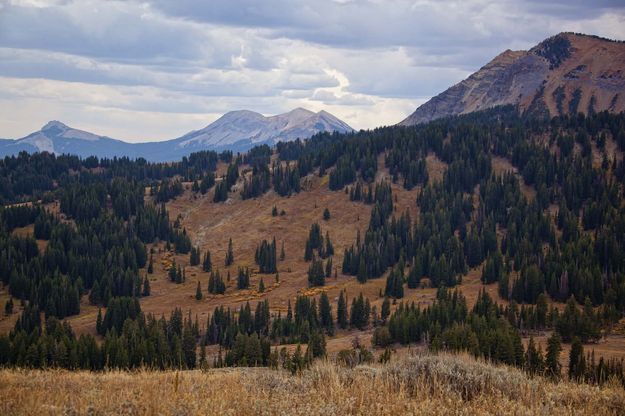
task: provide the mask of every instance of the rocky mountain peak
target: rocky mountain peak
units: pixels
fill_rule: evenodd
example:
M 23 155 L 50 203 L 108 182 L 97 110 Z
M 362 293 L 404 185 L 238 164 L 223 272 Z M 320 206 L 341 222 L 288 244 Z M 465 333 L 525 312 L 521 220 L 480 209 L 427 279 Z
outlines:
M 515 105 L 522 111 L 544 116 L 552 116 L 568 113 L 586 113 L 606 110 L 613 112 L 625 111 L 625 43 L 588 35 L 564 32 L 546 39 L 527 51 L 505 51 L 464 80 L 426 102 L 399 124 L 404 125 L 419 124 L 443 117 L 468 113 L 501 105 Z

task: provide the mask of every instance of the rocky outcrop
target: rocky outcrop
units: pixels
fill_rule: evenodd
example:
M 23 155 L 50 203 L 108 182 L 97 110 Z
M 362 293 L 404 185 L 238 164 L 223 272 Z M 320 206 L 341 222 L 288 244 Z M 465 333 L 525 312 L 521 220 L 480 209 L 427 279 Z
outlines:
M 464 114 L 501 105 L 511 104 L 519 107 L 520 111 L 552 116 L 567 113 L 600 111 L 605 110 L 616 112 L 625 111 L 625 43 L 584 35 L 562 33 L 546 40 L 528 51 L 505 51 L 472 75 L 422 105 L 412 114 L 399 124 L 404 125 L 413 125 L 452 115 Z

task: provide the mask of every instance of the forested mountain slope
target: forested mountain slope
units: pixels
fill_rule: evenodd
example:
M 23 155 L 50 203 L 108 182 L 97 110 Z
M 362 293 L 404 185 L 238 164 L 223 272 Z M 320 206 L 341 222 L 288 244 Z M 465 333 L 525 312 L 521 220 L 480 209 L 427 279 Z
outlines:
M 623 203 L 625 116 L 603 113 L 542 119 L 521 116 L 510 106 L 410 127 L 391 127 L 344 135 L 319 134 L 306 142 L 279 143 L 274 150 L 262 145 L 236 158 L 230 153 L 201 152 L 174 164 L 151 164 L 144 161 L 84 159 L 25 154 L 1 161 L 4 205 L 33 199 L 41 202 L 3 208 L 0 244 L 0 268 L 9 315 L 0 324 L 7 336 L 0 337 L 0 357 L 5 364 L 91 368 L 148 366 L 158 368 L 236 365 L 279 365 L 297 371 L 327 351 L 360 360 L 372 345 L 379 348 L 415 344 L 434 350 L 460 351 L 558 379 L 563 361 L 571 379 L 602 384 L 612 375 L 623 384 L 622 354 L 585 355 L 624 338 L 617 330 L 625 308 L 625 210 Z M 559 356 L 564 342 L 570 359 Z M 349 347 L 355 334 L 363 340 Z

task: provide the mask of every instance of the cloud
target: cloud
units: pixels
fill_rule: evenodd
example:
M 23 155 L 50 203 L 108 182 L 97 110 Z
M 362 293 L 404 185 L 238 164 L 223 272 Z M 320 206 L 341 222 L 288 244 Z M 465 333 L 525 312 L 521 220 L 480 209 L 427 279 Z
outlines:
M 60 119 L 74 126 L 118 138 L 140 140 L 172 138 L 205 125 L 227 111 L 245 108 L 273 115 L 299 106 L 330 111 L 356 128 L 368 128 L 400 121 L 424 101 L 469 75 L 505 49 L 526 49 L 550 35 L 566 30 L 591 33 L 612 38 L 625 39 L 625 9 L 621 1 L 603 0 L 590 1 L 486 0 L 459 1 L 409 0 L 217 0 L 202 2 L 189 0 L 0 0 L 0 137 L 20 137 L 38 128 L 49 119 Z

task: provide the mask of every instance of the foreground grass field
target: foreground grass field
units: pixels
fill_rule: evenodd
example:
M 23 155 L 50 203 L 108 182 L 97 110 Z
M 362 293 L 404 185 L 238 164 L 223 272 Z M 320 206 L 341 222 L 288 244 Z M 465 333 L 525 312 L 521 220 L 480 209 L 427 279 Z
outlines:
M 147 415 L 163 414 L 188 415 L 202 414 L 255 415 L 344 415 L 349 414 L 378 415 L 435 414 L 491 414 L 495 415 L 516 414 L 569 415 L 574 414 L 617 415 L 625 412 L 625 390 L 616 386 L 595 387 L 564 382 L 553 383 L 542 378 L 531 378 L 517 370 L 477 362 L 470 357 L 445 355 L 418 355 L 398 359 L 386 365 L 359 366 L 352 369 L 340 367 L 330 362 L 319 362 L 302 374 L 293 376 L 286 372 L 259 368 L 245 368 L 203 371 L 172 372 L 111 372 L 99 373 L 56 371 L 0 370 L 0 413 L 4 415 L 108 414 Z

